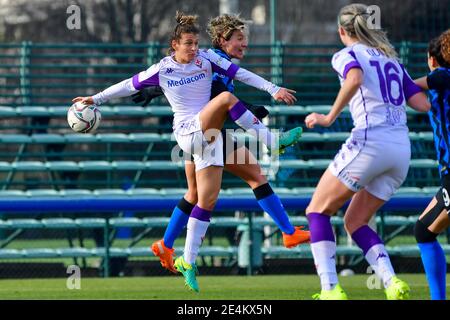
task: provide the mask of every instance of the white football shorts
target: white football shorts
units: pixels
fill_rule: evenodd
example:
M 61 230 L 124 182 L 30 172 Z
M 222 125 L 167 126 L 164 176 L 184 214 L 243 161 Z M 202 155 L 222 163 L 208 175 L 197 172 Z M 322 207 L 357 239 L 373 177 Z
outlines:
M 328 167 L 333 175 L 335 176 L 352 191 L 356 192 L 364 188 L 370 193 L 376 197 L 383 200 L 388 201 L 405 180 L 408 172 L 410 162 L 411 152 L 410 141 L 408 135 L 408 130 L 405 126 L 397 127 L 390 127 L 384 126 L 361 130 L 354 130 L 346 141 L 342 146 L 340 150 Z
M 224 166 L 223 153 L 223 138 L 220 130 L 209 130 L 203 134 L 200 123 L 199 113 L 192 118 L 179 124 L 178 128 L 174 133 L 177 142 L 179 146 L 185 153 L 192 154 L 195 166 L 197 171 L 201 170 L 210 166 Z M 209 137 L 205 136 L 205 134 L 211 137 L 214 137 L 214 142 L 208 143 Z

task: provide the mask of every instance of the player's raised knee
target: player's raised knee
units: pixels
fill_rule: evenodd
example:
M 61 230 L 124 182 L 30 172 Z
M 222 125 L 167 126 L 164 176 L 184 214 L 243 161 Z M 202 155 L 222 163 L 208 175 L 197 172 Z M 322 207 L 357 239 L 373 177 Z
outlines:
M 232 106 L 238 102 L 238 99 L 231 93 L 227 91 L 221 93 L 214 99 L 219 99 L 222 103 L 227 105 L 231 107 Z

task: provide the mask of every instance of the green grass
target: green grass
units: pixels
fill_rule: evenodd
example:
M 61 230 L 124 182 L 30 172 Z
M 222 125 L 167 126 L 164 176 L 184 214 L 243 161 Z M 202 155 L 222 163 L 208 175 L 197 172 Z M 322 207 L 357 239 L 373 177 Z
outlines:
M 184 286 L 183 277 L 175 276 L 138 278 L 140 277 L 103 279 L 95 278 L 81 278 L 81 289 L 68 290 L 66 286 L 66 279 L 48 279 L 0 280 L 0 299 L 135 299 L 192 300 L 199 299 L 210 300 L 306 300 L 311 299 L 311 295 L 319 291 L 319 278 L 314 275 L 293 275 L 241 276 L 199 276 L 200 293 L 189 292 Z M 370 275 L 356 275 L 348 277 L 340 277 L 340 282 L 351 300 L 385 300 L 383 290 L 369 290 L 366 284 Z M 411 299 L 420 300 L 430 299 L 424 274 L 404 274 L 399 276 L 411 285 Z

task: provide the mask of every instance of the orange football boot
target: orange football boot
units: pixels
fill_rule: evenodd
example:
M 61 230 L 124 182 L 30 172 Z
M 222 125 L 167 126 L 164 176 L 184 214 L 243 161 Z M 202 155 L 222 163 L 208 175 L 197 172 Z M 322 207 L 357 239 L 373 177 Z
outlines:
M 153 243 L 151 247 L 152 251 L 153 252 L 155 256 L 159 257 L 161 265 L 165 268 L 174 273 L 178 273 L 174 266 L 174 262 L 173 258 L 175 255 L 174 250 L 175 249 L 166 247 L 163 239 L 162 239 Z
M 300 227 L 295 227 L 295 229 L 294 233 L 290 235 L 283 232 L 282 234 L 283 236 L 283 242 L 285 247 L 288 248 L 292 248 L 300 244 L 305 243 L 309 243 L 310 241 L 310 232 L 305 230 L 301 230 L 305 227 L 301 226 L 298 226 Z

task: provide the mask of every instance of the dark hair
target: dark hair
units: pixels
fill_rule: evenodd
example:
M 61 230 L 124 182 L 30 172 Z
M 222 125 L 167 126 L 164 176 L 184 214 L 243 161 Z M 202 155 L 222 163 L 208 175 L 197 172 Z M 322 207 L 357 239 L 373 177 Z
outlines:
M 182 34 L 186 33 L 191 34 L 199 34 L 199 28 L 197 25 L 198 15 L 187 15 L 182 12 L 177 11 L 175 17 L 177 24 L 171 34 L 169 41 L 169 48 L 168 52 L 169 54 L 173 52 L 172 43 L 173 40 L 181 40 Z
M 439 65 L 442 67 L 450 68 L 450 64 L 444 57 L 442 47 L 442 40 L 443 38 L 444 37 L 440 36 L 433 39 L 429 42 L 428 49 L 428 53 L 430 57 L 434 57 Z

